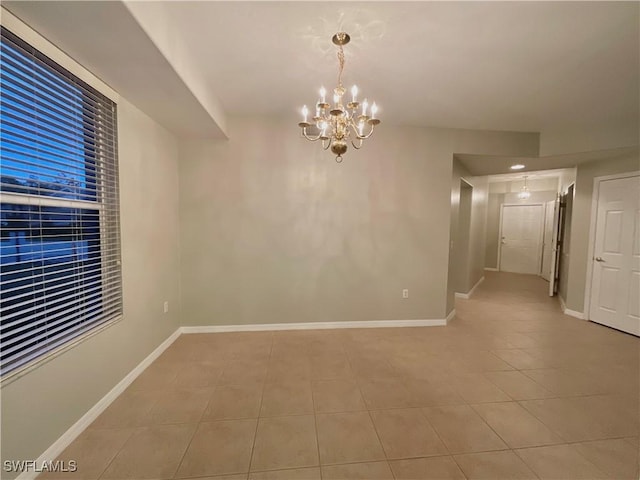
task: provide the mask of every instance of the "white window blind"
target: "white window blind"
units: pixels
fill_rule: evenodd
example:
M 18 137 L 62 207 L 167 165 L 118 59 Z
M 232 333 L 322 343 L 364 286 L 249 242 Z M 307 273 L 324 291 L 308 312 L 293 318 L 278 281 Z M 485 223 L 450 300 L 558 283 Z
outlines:
M 61 67 L 3 27 L 1 31 L 0 67 L 0 210 L 1 214 L 0 281 L 0 369 L 3 376 L 61 347 L 83 334 L 120 316 L 122 312 L 118 188 L 116 105 L 109 99 Z

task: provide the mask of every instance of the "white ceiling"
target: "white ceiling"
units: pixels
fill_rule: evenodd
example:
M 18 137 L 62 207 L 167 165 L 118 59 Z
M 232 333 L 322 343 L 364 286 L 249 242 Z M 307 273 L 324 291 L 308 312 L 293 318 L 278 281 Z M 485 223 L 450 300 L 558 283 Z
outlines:
M 121 2 L 3 1 L 4 5 L 131 100 L 172 128 L 186 123 L 173 117 L 195 96 L 223 106 L 222 116 L 212 119 L 224 131 L 224 115 L 271 115 L 295 119 L 302 104 L 313 105 L 319 86 L 335 87 L 337 63 L 330 37 L 341 28 L 351 34 L 352 42 L 345 47 L 347 59 L 344 80 L 348 86 L 356 82 L 364 96 L 379 103 L 381 117 L 386 124 L 536 132 L 552 135 L 561 132 L 584 132 L 580 138 L 594 138 L 601 131 L 631 132 L 631 140 L 600 148 L 626 147 L 638 144 L 640 92 L 640 2 L 289 2 L 191 1 L 124 2 L 139 28 L 121 28 L 108 22 L 123 10 Z M 512 159 L 460 157 L 475 174 L 504 173 Z M 554 158 L 528 159 L 527 170 L 569 166 L 582 158 Z M 184 82 L 186 94 L 169 93 Z M 154 53 L 148 47 L 149 39 L 157 46 Z
M 467 154 L 454 154 L 472 175 L 476 176 L 512 173 L 511 166 L 517 164 L 525 165 L 525 168 L 517 171 L 516 176 L 521 176 L 527 172 L 540 171 L 554 169 L 570 168 L 582 163 L 619 157 L 629 155 L 640 155 L 639 147 L 625 147 L 621 148 L 569 154 L 538 157 L 518 157 L 487 155 Z
M 314 104 L 319 86 L 334 88 L 337 63 L 330 37 L 341 28 L 351 34 L 353 40 L 347 47 L 346 84 L 357 83 L 365 95 L 380 102 L 382 119 L 397 124 L 495 130 L 540 131 L 638 122 L 639 86 L 639 2 L 232 2 L 179 2 L 163 2 L 177 30 L 191 50 L 228 113 L 281 115 L 296 111 L 304 104 Z

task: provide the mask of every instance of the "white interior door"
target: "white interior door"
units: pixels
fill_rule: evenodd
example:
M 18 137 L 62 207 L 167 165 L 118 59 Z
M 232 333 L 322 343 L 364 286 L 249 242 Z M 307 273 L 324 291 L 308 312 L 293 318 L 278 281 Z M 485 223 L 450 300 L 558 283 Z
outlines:
M 503 205 L 502 211 L 501 230 L 500 263 L 500 271 L 530 274 L 540 274 L 541 249 L 543 214 L 543 205 Z
M 545 204 L 544 228 L 543 238 L 541 276 L 546 280 L 550 282 L 551 276 L 553 249 L 553 237 L 554 215 L 555 201 L 550 201 Z
M 640 335 L 640 176 L 600 181 L 597 207 L 594 252 L 592 259 L 592 278 L 589 315 L 591 320 L 636 335 Z

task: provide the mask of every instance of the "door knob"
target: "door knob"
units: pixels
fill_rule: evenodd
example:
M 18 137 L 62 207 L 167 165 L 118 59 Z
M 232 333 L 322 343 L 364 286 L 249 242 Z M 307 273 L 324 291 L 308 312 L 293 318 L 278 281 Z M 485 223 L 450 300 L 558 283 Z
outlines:
M 605 262 L 605 260 L 601 257 L 595 257 L 595 261 L 600 262 Z

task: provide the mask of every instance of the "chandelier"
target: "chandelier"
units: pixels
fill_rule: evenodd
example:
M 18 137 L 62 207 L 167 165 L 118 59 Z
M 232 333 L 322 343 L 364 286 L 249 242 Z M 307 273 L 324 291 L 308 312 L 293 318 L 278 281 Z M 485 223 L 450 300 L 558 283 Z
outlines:
M 531 194 L 527 185 L 527 176 L 524 176 L 524 184 L 518 194 L 518 198 L 524 200 L 529 199 Z
M 370 107 L 366 98 L 360 103 L 357 99 L 358 89 L 355 84 L 351 89 L 351 100 L 346 103 L 344 97 L 346 90 L 342 83 L 342 75 L 345 63 L 343 46 L 349 43 L 350 37 L 346 32 L 339 32 L 332 37 L 332 41 L 338 48 L 337 54 L 339 65 L 337 86 L 333 91 L 333 104 L 327 102 L 325 88 L 321 87 L 319 99 L 315 106 L 315 114 L 309 119 L 310 112 L 306 105 L 302 108 L 303 121 L 298 123 L 303 137 L 310 141 L 316 141 L 320 140 L 324 149 L 330 149 L 336 156 L 336 162 L 341 163 L 343 154 L 347 151 L 349 141 L 355 149 L 361 149 L 364 140 L 371 136 L 376 125 L 380 124 L 380 120 L 376 116 L 378 107 L 375 102 Z M 311 134 L 310 129 L 314 130 Z

